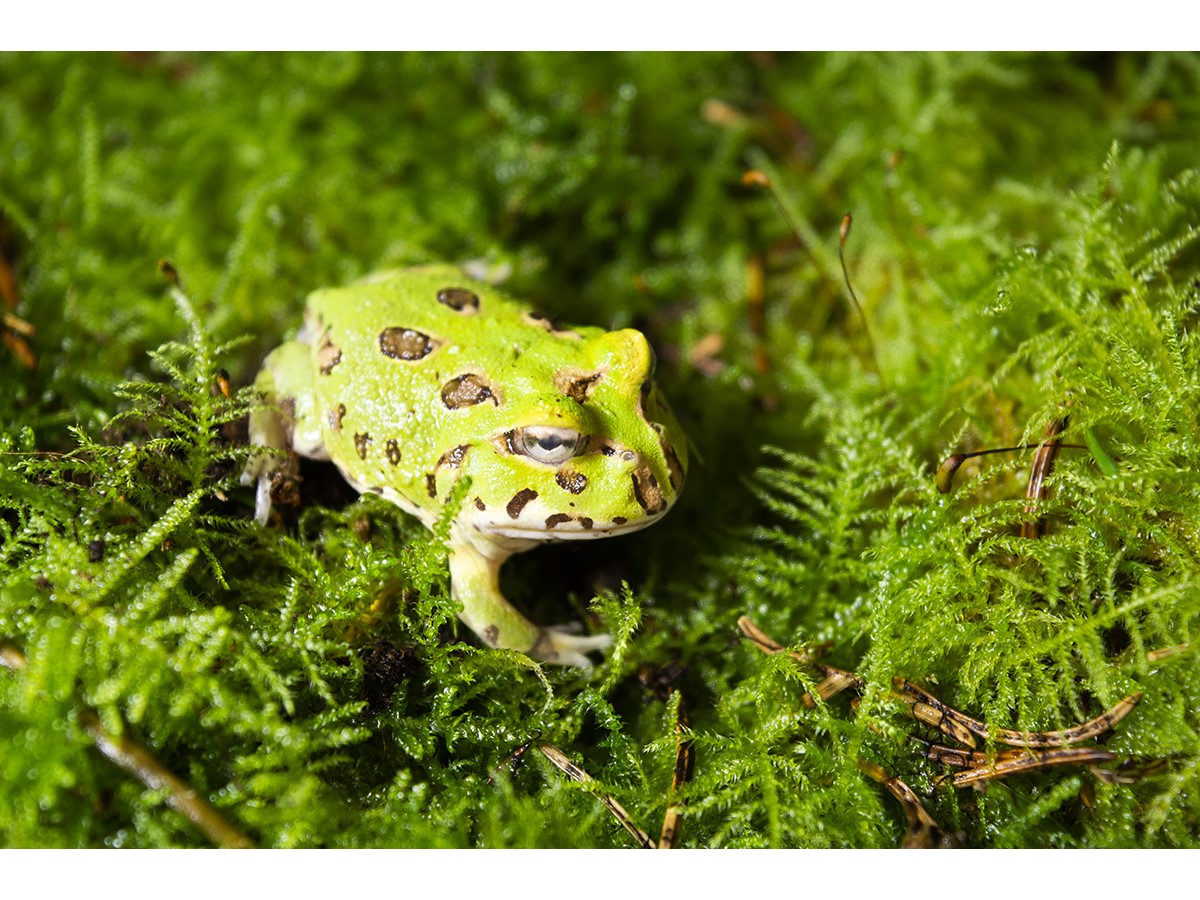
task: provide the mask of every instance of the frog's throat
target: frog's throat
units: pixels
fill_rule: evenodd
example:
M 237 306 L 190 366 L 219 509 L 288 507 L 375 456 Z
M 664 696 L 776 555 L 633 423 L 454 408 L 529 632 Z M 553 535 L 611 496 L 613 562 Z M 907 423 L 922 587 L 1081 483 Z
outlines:
M 546 542 L 545 531 L 538 534 L 527 533 L 510 535 L 498 533 L 489 529 L 484 530 L 462 521 L 455 521 L 451 528 L 449 545 L 452 556 L 459 552 L 467 552 L 486 560 L 497 568 L 514 553 L 520 553 Z

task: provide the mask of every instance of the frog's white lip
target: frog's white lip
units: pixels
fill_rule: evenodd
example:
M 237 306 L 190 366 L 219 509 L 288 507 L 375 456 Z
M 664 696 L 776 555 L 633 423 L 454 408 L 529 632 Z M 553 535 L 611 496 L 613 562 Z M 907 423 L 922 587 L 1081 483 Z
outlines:
M 565 522 L 553 528 L 523 528 L 518 525 L 506 525 L 502 527 L 490 527 L 485 530 L 492 535 L 515 539 L 537 541 L 582 540 L 601 538 L 620 535 L 643 529 L 658 520 L 661 515 L 639 517 L 619 525 L 598 523 L 588 530 L 575 521 Z

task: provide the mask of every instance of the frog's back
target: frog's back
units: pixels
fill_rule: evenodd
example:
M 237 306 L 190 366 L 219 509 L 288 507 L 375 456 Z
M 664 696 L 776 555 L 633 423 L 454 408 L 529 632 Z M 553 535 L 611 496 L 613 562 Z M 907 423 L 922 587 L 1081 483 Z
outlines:
M 577 366 L 587 338 L 605 333 L 592 327 L 561 332 L 526 305 L 450 266 L 432 266 L 380 273 L 348 287 L 318 290 L 309 296 L 303 340 L 310 345 L 318 404 L 327 411 L 322 421 L 326 450 L 347 475 L 357 485 L 385 485 L 397 492 L 408 509 L 428 507 L 439 498 L 436 482 L 448 454 L 494 439 L 515 427 L 524 414 L 538 418 L 548 415 L 570 427 L 579 428 L 577 403 L 552 386 L 555 373 Z

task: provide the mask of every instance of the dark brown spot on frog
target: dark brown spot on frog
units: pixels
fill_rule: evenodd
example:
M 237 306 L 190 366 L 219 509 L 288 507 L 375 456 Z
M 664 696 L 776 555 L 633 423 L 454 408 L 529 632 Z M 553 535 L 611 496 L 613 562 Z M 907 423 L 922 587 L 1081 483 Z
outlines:
M 431 499 L 436 499 L 437 495 L 436 479 L 434 474 L 431 473 L 426 475 L 426 489 L 428 494 Z
M 660 443 L 667 463 L 670 483 L 672 489 L 678 492 L 684 480 L 685 474 L 681 463 L 673 448 L 660 438 Z
M 368 432 L 363 432 L 354 434 L 354 440 L 356 449 L 361 459 L 365 459 L 368 452 L 369 446 L 372 442 L 372 438 Z
M 339 403 L 336 408 L 330 409 L 328 413 L 328 421 L 331 430 L 337 432 L 341 430 L 342 426 L 342 421 L 346 413 L 346 408 L 344 404 Z
M 612 519 L 613 524 L 619 526 L 624 524 L 628 521 L 626 517 L 617 516 Z
M 584 474 L 573 471 L 564 469 L 556 472 L 555 479 L 559 486 L 564 490 L 577 495 L 581 493 L 586 489 L 588 480 Z
M 498 407 L 500 403 L 491 386 L 480 376 L 473 373 L 467 373 L 452 379 L 443 386 L 441 392 L 442 401 L 448 409 L 459 409 L 469 407 L 490 400 Z
M 417 361 L 422 359 L 439 346 L 439 341 L 421 332 L 401 326 L 392 326 L 381 331 L 379 337 L 380 350 L 386 356 L 404 361 Z
M 480 302 L 478 295 L 468 289 L 460 287 L 448 287 L 439 291 L 437 295 L 438 302 L 458 312 L 471 315 L 478 311 Z
M 456 468 L 460 466 L 467 452 L 470 448 L 470 445 L 460 445 L 447 451 L 441 456 L 437 465 L 438 468 L 445 466 Z
M 485 503 L 478 497 L 474 497 L 474 504 L 477 509 L 481 511 L 485 511 L 486 507 Z
M 538 496 L 536 491 L 526 488 L 516 493 L 506 506 L 507 513 L 511 519 L 517 519 L 526 505 Z
M 493 647 L 497 646 L 499 641 L 499 629 L 497 625 L 493 624 L 487 626 L 484 630 L 482 636 L 487 644 Z
M 572 517 L 570 515 L 562 513 L 557 513 L 548 517 L 545 521 L 545 527 L 548 529 L 553 529 L 558 525 L 570 521 Z
M 327 332 L 322 337 L 317 353 L 317 362 L 322 375 L 330 375 L 335 367 L 340 363 L 342 354 L 340 348 L 333 344 Z
M 587 530 L 591 530 L 594 523 L 592 519 L 588 517 L 582 517 L 579 519 L 579 523 L 582 529 Z
M 656 514 L 662 512 L 667 505 L 655 477 L 644 463 L 635 469 L 631 476 L 632 480 L 635 500 L 648 514 Z
M 584 370 L 572 368 L 564 368 L 555 373 L 553 377 L 553 383 L 556 389 L 571 399 L 580 404 L 586 403 L 596 385 L 604 375 L 603 371 L 588 372 Z
M 399 464 L 401 460 L 401 453 L 397 439 L 389 439 L 386 444 L 386 453 L 389 463 L 394 466 Z

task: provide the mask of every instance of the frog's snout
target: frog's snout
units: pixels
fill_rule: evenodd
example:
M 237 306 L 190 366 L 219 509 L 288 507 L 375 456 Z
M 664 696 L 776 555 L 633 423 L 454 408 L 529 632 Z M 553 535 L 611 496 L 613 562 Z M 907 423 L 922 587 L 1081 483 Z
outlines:
M 597 370 L 606 372 L 606 378 L 638 391 L 654 377 L 655 356 L 645 336 L 635 329 L 623 329 L 618 331 L 604 333 L 591 342 L 589 355 Z

